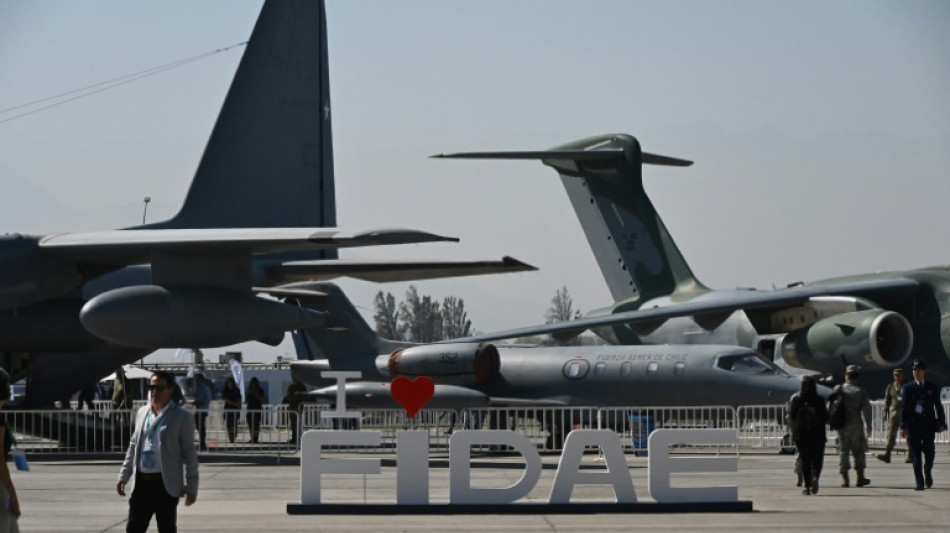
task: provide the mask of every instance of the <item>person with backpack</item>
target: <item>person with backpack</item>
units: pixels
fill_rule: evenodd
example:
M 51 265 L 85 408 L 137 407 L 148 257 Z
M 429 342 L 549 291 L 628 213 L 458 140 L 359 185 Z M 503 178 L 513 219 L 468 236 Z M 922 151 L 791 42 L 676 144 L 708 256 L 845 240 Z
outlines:
M 792 396 L 789 405 L 789 418 L 792 431 L 792 437 L 798 450 L 801 466 L 801 471 L 805 487 L 803 491 L 804 495 L 818 494 L 819 489 L 819 479 L 823 464 L 823 459 L 826 440 L 826 426 L 828 415 L 824 401 L 817 391 L 817 384 L 813 376 L 806 375 L 801 377 L 801 386 L 800 391 Z
M 829 396 L 829 423 L 832 429 L 837 430 L 839 441 L 839 468 L 842 478 L 842 487 L 850 487 L 849 472 L 851 468 L 850 457 L 854 457 L 854 468 L 857 474 L 856 487 L 863 487 L 869 485 L 871 481 L 864 475 L 868 445 L 867 439 L 872 433 L 872 410 L 869 397 L 866 391 L 856 383 L 862 369 L 857 365 L 848 365 L 845 374 L 845 383 L 836 387 Z

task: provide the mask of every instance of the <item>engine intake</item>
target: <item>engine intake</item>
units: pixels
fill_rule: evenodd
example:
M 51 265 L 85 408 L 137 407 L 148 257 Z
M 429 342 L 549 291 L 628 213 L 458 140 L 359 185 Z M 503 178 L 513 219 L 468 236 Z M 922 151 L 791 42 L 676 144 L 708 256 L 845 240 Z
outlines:
M 498 349 L 491 343 L 455 343 L 453 344 L 440 344 L 424 345 L 396 350 L 388 356 L 381 356 L 377 363 L 378 367 L 385 365 L 380 371 L 389 373 L 392 378 L 402 375 L 408 377 L 421 376 L 448 378 L 457 377 L 462 382 L 488 383 L 499 375 L 500 361 Z
M 841 314 L 826 318 L 805 328 L 794 331 L 784 336 L 781 345 L 782 355 L 786 362 L 792 366 L 823 373 L 842 373 L 850 363 L 878 369 L 889 369 L 903 364 L 909 356 L 913 345 L 913 330 L 907 319 L 897 312 L 876 309 Z

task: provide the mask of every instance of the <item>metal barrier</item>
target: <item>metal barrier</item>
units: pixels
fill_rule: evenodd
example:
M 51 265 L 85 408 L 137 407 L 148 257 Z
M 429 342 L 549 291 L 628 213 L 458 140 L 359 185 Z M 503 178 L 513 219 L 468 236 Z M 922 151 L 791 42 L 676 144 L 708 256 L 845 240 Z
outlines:
M 31 454 L 76 453 L 125 453 L 133 428 L 132 423 L 137 409 L 117 411 L 98 409 L 92 410 L 12 410 L 3 412 L 8 426 L 15 432 L 17 448 Z M 219 452 L 255 455 L 279 455 L 296 453 L 296 444 L 291 427 L 291 418 L 285 405 L 267 406 L 259 411 L 233 411 L 235 426 L 233 443 L 228 428 L 223 402 L 217 401 L 211 403 L 206 420 L 206 440 L 210 453 Z M 183 407 L 194 415 L 196 409 L 191 405 Z M 253 435 L 251 424 L 258 425 Z
M 790 446 L 786 421 L 787 410 L 785 405 L 760 405 L 758 406 L 740 406 L 736 410 L 739 432 L 739 443 L 741 447 L 762 448 L 777 448 Z
M 506 429 L 518 432 L 535 444 L 540 451 L 557 451 L 562 448 L 565 436 L 572 430 L 582 428 L 609 429 L 617 433 L 620 443 L 626 451 L 634 452 L 646 449 L 649 433 L 658 428 L 736 428 L 735 410 L 728 406 L 663 407 L 649 408 L 623 407 L 538 407 L 492 408 L 456 410 L 421 410 L 414 420 L 407 418 L 401 409 L 363 411 L 360 420 L 341 420 L 322 417 L 323 408 L 308 405 L 302 413 L 304 429 L 363 429 L 381 431 L 383 436 L 380 448 L 391 448 L 395 446 L 396 431 L 405 429 L 429 431 L 429 449 L 436 451 L 447 451 L 450 436 L 457 429 Z M 373 451 L 361 446 L 360 450 Z M 343 446 L 343 450 L 354 451 Z
M 646 449 L 649 433 L 658 428 L 736 428 L 739 448 L 766 449 L 790 446 L 785 420 L 786 408 L 780 405 L 752 406 L 640 407 L 531 407 L 452 410 L 421 410 L 415 419 L 409 419 L 401 409 L 365 410 L 357 420 L 327 418 L 322 415 L 329 407 L 305 403 L 297 414 L 289 410 L 286 405 L 269 405 L 260 411 L 250 412 L 246 410 L 226 412 L 221 401 L 214 401 L 208 411 L 206 430 L 208 453 L 222 453 L 256 455 L 283 455 L 296 453 L 299 434 L 309 429 L 361 429 L 383 431 L 382 449 L 394 449 L 396 431 L 403 429 L 427 430 L 432 451 L 447 451 L 450 436 L 457 429 L 509 429 L 524 435 L 542 451 L 559 451 L 570 430 L 582 428 L 608 429 L 614 431 L 625 451 L 637 453 Z M 135 410 L 111 411 L 106 404 L 97 403 L 94 410 L 54 410 L 4 411 L 8 426 L 15 432 L 18 448 L 32 454 L 75 453 L 124 453 L 129 442 Z M 872 435 L 869 442 L 872 447 L 884 446 L 887 425 L 882 418 L 883 402 L 875 400 L 872 404 Z M 937 443 L 950 443 L 950 432 L 937 433 Z M 229 417 L 234 422 L 233 443 L 228 426 Z M 836 434 L 829 431 L 829 443 L 833 444 Z M 950 402 L 942 402 L 945 412 L 950 410 Z M 259 420 L 258 430 L 252 434 L 252 426 Z M 903 448 L 902 440 L 898 439 L 898 450 Z M 294 417 L 299 417 L 299 424 L 295 428 Z M 193 406 L 184 406 L 193 413 Z

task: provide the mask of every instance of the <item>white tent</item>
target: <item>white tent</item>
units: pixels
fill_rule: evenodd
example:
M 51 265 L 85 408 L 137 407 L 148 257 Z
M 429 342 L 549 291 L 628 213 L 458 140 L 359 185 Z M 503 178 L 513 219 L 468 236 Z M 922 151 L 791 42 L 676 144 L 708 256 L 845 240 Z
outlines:
M 131 365 L 124 365 L 123 368 L 126 378 L 127 379 L 149 379 L 153 373 L 153 372 Z M 100 382 L 111 382 L 116 378 L 116 374 L 114 373 L 100 380 Z

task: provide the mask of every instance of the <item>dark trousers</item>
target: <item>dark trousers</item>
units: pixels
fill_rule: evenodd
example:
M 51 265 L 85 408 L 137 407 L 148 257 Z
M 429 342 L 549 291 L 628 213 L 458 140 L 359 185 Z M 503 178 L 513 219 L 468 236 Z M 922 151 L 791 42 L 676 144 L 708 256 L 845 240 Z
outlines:
M 206 423 L 208 415 L 207 411 L 199 410 L 195 412 L 195 425 L 198 431 L 200 448 L 202 451 L 207 450 L 206 437 Z
M 907 440 L 909 447 L 913 465 L 913 468 L 916 484 L 924 484 L 924 473 L 929 477 L 932 471 L 935 455 L 935 433 L 933 429 L 917 428 L 910 426 L 908 429 L 908 436 Z
M 236 439 L 238 427 L 238 423 L 240 418 L 240 412 L 233 410 L 226 410 L 224 414 L 226 425 L 229 442 L 234 443 Z
M 289 442 L 294 443 L 298 443 L 299 433 L 298 435 L 299 427 L 299 410 L 289 410 L 288 413 L 290 418 L 291 430 L 291 436 Z
M 180 499 L 168 494 L 165 488 L 160 474 L 137 474 L 133 492 L 129 501 L 129 510 L 126 529 L 127 533 L 145 533 L 149 526 L 152 516 L 155 515 L 159 533 L 175 533 L 177 529 L 177 507 Z
M 257 443 L 259 440 L 260 426 L 262 414 L 259 410 L 254 410 L 248 409 L 246 416 L 246 422 L 248 426 L 250 434 L 250 439 L 252 443 Z
M 825 442 L 809 442 L 805 441 L 797 444 L 801 466 L 801 472 L 805 486 L 811 488 L 814 482 L 818 482 L 823 466 Z

